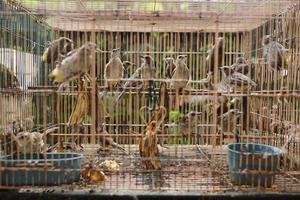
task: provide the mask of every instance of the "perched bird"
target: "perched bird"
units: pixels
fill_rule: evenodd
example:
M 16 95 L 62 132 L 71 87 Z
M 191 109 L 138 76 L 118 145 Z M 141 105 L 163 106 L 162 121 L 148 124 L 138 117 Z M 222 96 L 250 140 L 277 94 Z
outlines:
M 165 62 L 167 66 L 165 70 L 165 77 L 170 79 L 170 77 L 171 79 L 174 73 L 174 69 L 175 71 L 176 66 L 174 58 L 170 57 L 165 58 L 163 59 Z
M 198 112 L 192 111 L 186 114 L 182 117 L 176 122 L 174 123 L 178 125 L 179 131 L 181 133 L 185 136 L 186 136 L 190 133 L 194 133 L 195 130 L 200 121 L 200 118 L 199 118 L 202 114 L 202 112 Z
M 16 134 L 18 135 L 11 134 L 12 137 L 16 143 L 21 153 L 25 154 L 34 153 L 40 153 L 45 145 L 43 140 L 44 138 L 44 134 L 46 134 L 46 135 L 58 129 L 58 127 L 54 127 L 45 131 L 45 133 L 33 132 L 23 131 Z
M 233 98 L 231 101 L 229 97 L 223 96 L 218 96 L 216 102 L 212 101 L 208 104 L 209 106 L 209 115 L 213 115 L 213 114 L 216 109 L 216 113 L 218 117 L 224 113 L 225 113 L 231 109 L 233 109 L 239 107 L 239 99 L 237 98 Z
M 244 74 L 248 74 L 249 70 L 250 72 L 250 67 L 246 62 L 244 58 L 245 57 L 238 57 L 237 59 L 236 57 L 236 62 L 232 65 L 230 66 L 232 67 L 234 71 Z
M 129 77 L 129 73 L 128 71 L 130 67 L 136 66 L 136 64 L 129 61 L 123 61 L 123 70 L 124 68 L 123 75 L 123 79 L 127 79 L 131 77 Z M 121 80 L 120 82 L 120 86 L 123 88 L 126 82 L 126 80 Z
M 218 131 L 221 132 L 230 132 L 235 134 L 237 142 L 238 140 L 239 142 L 239 136 L 237 135 L 238 133 L 237 127 L 240 117 L 241 119 L 242 113 L 237 109 L 230 109 L 230 110 L 218 117 L 217 123 L 218 127 Z
M 120 48 L 116 48 L 118 49 L 113 49 L 111 52 L 111 57 L 109 61 L 106 65 L 104 71 L 104 78 L 106 81 L 106 86 L 109 88 L 116 87 L 119 83 L 121 79 L 122 77 L 123 79 L 124 69 L 123 64 L 120 58 Z M 113 80 L 108 80 L 110 79 L 115 79 Z
M 101 50 L 97 48 L 95 48 L 95 44 L 91 43 L 92 42 L 87 42 L 87 43 L 81 46 L 81 47 L 70 52 L 67 55 L 62 61 L 62 62 L 57 64 L 55 69 L 50 73 L 49 77 L 53 79 L 53 83 L 55 84 L 59 84 L 69 82 L 77 79 L 81 76 L 85 74 L 90 70 L 92 63 L 92 49 L 95 49 L 95 52 L 101 52 Z
M 155 67 L 153 58 L 149 55 L 143 55 L 145 56 L 141 56 L 143 62 L 140 68 L 141 70 L 141 79 L 143 80 L 143 84 L 144 88 L 146 88 L 150 85 L 150 81 L 154 81 L 152 80 L 156 78 L 156 69 Z
M 171 87 L 179 89 L 180 88 L 185 88 L 188 83 L 190 76 L 190 71 L 186 64 L 187 55 L 178 55 L 176 61 L 176 67 L 174 70 L 173 74 L 171 78 L 172 82 L 171 83 Z
M 128 68 L 129 69 L 131 67 L 136 66 L 136 64 L 129 61 L 123 61 L 123 66 L 124 70 L 123 74 L 123 78 L 125 78 L 125 79 L 129 78 Z
M 176 69 L 175 67 L 174 72 L 171 78 L 171 82 L 170 87 L 175 89 L 176 94 L 175 95 L 175 104 L 176 110 L 178 110 L 180 105 L 184 100 L 184 95 L 180 95 L 179 92 L 186 87 L 189 81 L 190 76 L 190 72 L 189 69 L 186 64 L 186 60 L 187 56 L 185 55 L 178 55 L 175 63 L 176 65 Z
M 222 64 L 224 48 L 224 38 L 222 37 L 218 37 L 216 40 L 215 45 L 209 50 L 208 51 L 208 56 L 206 58 L 207 64 L 208 62 L 208 69 L 207 73 L 211 72 L 214 73 L 215 59 L 215 51 L 218 51 L 218 55 L 217 62 L 218 60 L 217 66 L 218 68 L 223 65 Z
M 106 151 L 111 149 L 112 148 L 116 148 L 122 151 L 126 154 L 129 154 L 128 151 L 121 146 L 115 142 L 114 141 L 110 135 L 106 130 L 104 125 L 100 126 L 99 125 L 97 132 L 99 133 L 97 134 L 99 137 L 98 136 L 100 147 L 97 151 L 98 154 L 101 154 L 101 151 Z
M 144 55 L 146 56 L 141 56 L 142 62 L 141 66 L 140 66 L 130 77 L 128 82 L 127 80 L 123 87 L 123 90 L 116 99 L 115 102 L 118 102 L 121 97 L 125 94 L 125 89 L 131 87 L 148 87 L 151 83 L 152 81 L 150 80 L 156 78 L 156 69 L 154 65 L 153 58 L 149 55 Z
M 263 56 L 266 60 L 269 67 L 274 70 L 282 70 L 282 69 L 287 67 L 288 65 L 289 60 L 287 52 L 288 50 L 279 43 L 273 40 L 271 35 L 267 35 L 263 37 L 262 42 L 263 52 Z
M 235 90 L 247 90 L 252 88 L 250 87 L 255 87 L 257 84 L 253 81 L 247 76 L 241 73 L 233 71 L 232 67 L 228 66 L 223 66 L 222 69 L 225 76 L 224 80 L 221 83 L 223 84 L 219 86 L 227 88 L 230 87 L 230 89 L 232 88 Z
M 0 88 L 19 88 L 20 90 L 20 84 L 15 74 L 8 68 L 5 65 L 1 64 L 0 65 Z
M 43 61 L 44 62 L 48 64 L 54 63 L 59 60 L 61 55 L 65 56 L 66 54 L 74 49 L 74 42 L 70 39 L 66 37 L 61 37 L 51 42 L 44 52 L 42 57 Z

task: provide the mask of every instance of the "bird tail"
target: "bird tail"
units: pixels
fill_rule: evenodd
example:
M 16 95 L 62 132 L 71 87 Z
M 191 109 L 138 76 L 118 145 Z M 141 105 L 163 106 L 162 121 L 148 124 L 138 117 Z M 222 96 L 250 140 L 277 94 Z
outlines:
M 53 126 L 55 127 L 51 127 L 46 130 L 42 135 L 42 136 L 47 135 L 54 132 L 55 131 L 59 129 L 57 126 Z

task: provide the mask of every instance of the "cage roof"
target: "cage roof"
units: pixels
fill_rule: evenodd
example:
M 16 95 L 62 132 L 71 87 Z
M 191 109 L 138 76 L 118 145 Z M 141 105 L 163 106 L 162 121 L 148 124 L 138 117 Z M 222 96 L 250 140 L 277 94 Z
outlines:
M 148 31 L 169 32 L 189 32 L 194 31 L 213 32 L 218 31 L 225 32 L 249 31 L 259 26 L 269 19 L 280 17 L 280 14 L 299 4 L 299 0 L 138 0 L 140 1 L 132 0 L 63 0 L 15 0 L 35 15 L 41 16 L 48 25 L 55 29 L 70 31 L 76 31 L 80 30 L 87 31 L 123 31 L 143 32 Z

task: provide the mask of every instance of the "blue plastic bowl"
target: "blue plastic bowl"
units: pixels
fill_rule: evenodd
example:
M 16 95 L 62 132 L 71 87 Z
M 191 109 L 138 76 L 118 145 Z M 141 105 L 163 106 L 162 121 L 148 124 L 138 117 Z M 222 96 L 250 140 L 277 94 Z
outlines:
M 232 182 L 237 185 L 247 185 L 267 187 L 271 187 L 275 179 L 275 175 L 279 168 L 279 163 L 282 152 L 279 148 L 261 144 L 247 143 L 237 143 L 233 144 L 228 144 L 228 155 L 229 175 Z
M 83 164 L 83 155 L 75 153 L 47 153 L 45 158 L 44 154 L 20 155 L 18 158 L 10 156 L 5 156 L 0 158 L 0 174 L 1 186 L 44 186 L 65 184 L 69 184 L 74 182 L 78 182 L 80 178 L 80 171 Z

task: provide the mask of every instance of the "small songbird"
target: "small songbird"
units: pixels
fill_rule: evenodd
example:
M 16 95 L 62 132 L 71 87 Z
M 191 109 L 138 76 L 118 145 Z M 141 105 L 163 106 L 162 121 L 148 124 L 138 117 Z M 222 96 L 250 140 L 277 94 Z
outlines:
M 45 131 L 45 133 L 33 132 L 23 131 L 16 134 L 18 135 L 11 134 L 12 138 L 14 139 L 16 143 L 19 148 L 20 152 L 24 154 L 35 153 L 40 153 L 42 150 L 45 144 L 43 138 L 44 140 L 44 134 L 46 134 L 46 135 L 58 129 L 58 127 L 54 127 Z
M 129 154 L 127 150 L 113 140 L 111 136 L 106 130 L 105 126 L 103 124 L 101 127 L 100 125 L 97 131 L 98 132 L 97 134 L 99 141 L 100 148 L 97 151 L 98 154 L 101 154 L 101 151 L 106 151 L 111 149 L 114 148 L 118 149 L 122 151 L 126 154 Z
M 62 61 L 62 62 L 57 64 L 55 69 L 50 73 L 49 77 L 53 79 L 53 83 L 55 84 L 59 84 L 69 82 L 77 79 L 81 76 L 85 74 L 91 69 L 92 65 L 92 49 L 95 49 L 95 52 L 101 52 L 101 50 L 97 48 L 95 48 L 96 44 L 89 42 L 87 42 L 87 43 L 81 46 L 81 47 L 70 52 L 67 55 Z
M 262 42 L 263 52 L 263 56 L 266 60 L 269 67 L 274 70 L 282 70 L 288 66 L 289 59 L 287 51 L 289 50 L 284 47 L 284 46 L 277 42 L 273 40 L 271 35 L 267 35 L 263 37 Z
M 194 133 L 194 132 L 197 127 L 197 126 L 200 122 L 200 117 L 202 114 L 202 112 L 198 112 L 192 111 L 186 114 L 182 117 L 176 122 L 174 123 L 178 124 L 179 132 L 186 136 L 190 133 Z
M 249 70 L 250 72 L 250 67 L 246 62 L 244 58 L 245 57 L 238 57 L 237 56 L 236 61 L 233 65 L 230 66 L 232 67 L 234 71 L 244 74 L 248 74 Z
M 218 55 L 217 62 L 218 60 L 217 66 L 218 68 L 222 66 L 223 55 L 225 42 L 223 37 L 218 37 L 216 40 L 215 45 L 209 50 L 208 51 L 208 56 L 206 58 L 207 64 L 208 62 L 208 69 L 207 73 L 211 72 L 214 73 L 215 59 L 215 51 L 218 50 Z
M 145 82 L 144 80 L 144 86 L 146 89 L 149 85 L 149 81 L 156 78 L 156 69 L 155 67 L 153 58 L 149 55 L 140 56 L 142 57 L 143 62 L 140 68 L 141 70 L 141 79 L 146 80 Z
M 237 72 L 235 72 L 233 68 L 229 66 L 224 66 L 220 69 L 222 69 L 225 76 L 224 80 L 222 82 L 225 87 L 229 87 L 239 91 L 242 90 L 247 90 L 252 88 L 250 87 L 255 87 L 257 84 L 248 77 L 241 73 Z
M 120 58 L 120 48 L 116 48 L 118 49 L 113 49 L 111 52 L 111 57 L 109 61 L 106 65 L 104 71 L 104 78 L 106 81 L 106 85 L 108 88 L 112 88 L 117 86 L 117 84 L 119 84 L 121 78 L 122 80 L 124 73 L 124 69 L 123 64 Z M 108 80 L 110 79 L 115 79 L 113 80 Z
M 60 59 L 60 55 L 61 55 L 65 56 L 66 54 L 74 49 L 74 42 L 70 39 L 66 37 L 61 37 L 51 42 L 43 54 L 43 58 L 42 56 L 43 62 L 44 62 L 48 64 L 54 63 Z
M 129 76 L 129 72 L 128 72 L 130 67 L 132 67 L 136 66 L 136 64 L 129 61 L 123 61 L 123 70 L 124 68 L 123 75 L 123 79 L 127 79 L 131 78 Z M 120 86 L 123 88 L 126 82 L 126 80 L 121 80 L 120 82 Z
M 16 75 L 8 68 L 5 65 L 1 64 L 0 65 L 0 78 L 1 76 L 0 83 L 0 88 L 16 88 L 20 89 L 20 84 L 18 80 Z
M 131 66 L 132 67 L 136 66 L 136 64 L 129 61 L 123 61 L 123 66 L 124 70 L 123 74 L 123 78 L 125 78 L 125 79 L 129 78 L 129 75 L 128 70 Z
M 187 56 L 185 55 L 178 55 L 175 63 L 176 67 L 174 70 L 174 72 L 171 78 L 172 82 L 171 83 L 171 87 L 178 89 L 181 88 L 185 88 L 188 83 L 190 76 L 190 71 L 188 67 L 187 66 L 186 62 Z
M 230 132 L 236 134 L 237 134 L 237 126 L 242 115 L 242 111 L 241 113 L 238 109 L 230 109 L 230 110 L 218 117 L 217 123 L 218 125 L 218 131 L 226 132 Z M 238 135 L 235 135 L 237 139 L 238 139 Z
M 167 66 L 165 70 L 165 77 L 170 79 L 170 77 L 171 79 L 174 73 L 174 69 L 175 71 L 176 66 L 174 58 L 170 57 L 166 57 L 168 58 L 164 58 L 164 62 L 165 61 Z
M 148 87 L 152 81 L 150 80 L 156 78 L 156 69 L 154 65 L 153 58 L 149 55 L 144 55 L 146 56 L 141 56 L 142 62 L 141 66 L 130 76 L 129 81 L 126 81 L 126 82 L 123 87 L 123 90 L 116 99 L 115 102 L 118 102 L 121 97 L 125 94 L 125 89 L 131 87 L 140 87 L 138 86 L 144 87 Z

